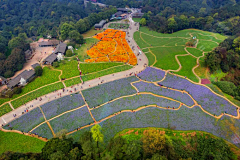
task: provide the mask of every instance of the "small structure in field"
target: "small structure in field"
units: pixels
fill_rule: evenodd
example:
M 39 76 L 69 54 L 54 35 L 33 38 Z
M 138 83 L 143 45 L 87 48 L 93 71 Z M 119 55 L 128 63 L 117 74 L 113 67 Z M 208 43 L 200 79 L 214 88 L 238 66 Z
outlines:
M 106 23 L 106 20 L 102 20 L 97 24 L 95 24 L 95 29 L 97 30 L 101 30 Z

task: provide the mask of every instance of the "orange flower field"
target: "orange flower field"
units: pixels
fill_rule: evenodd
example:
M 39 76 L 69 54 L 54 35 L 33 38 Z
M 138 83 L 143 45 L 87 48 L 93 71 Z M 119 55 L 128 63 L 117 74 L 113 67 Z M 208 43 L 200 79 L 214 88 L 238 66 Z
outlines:
M 122 62 L 127 63 L 131 65 L 136 65 L 137 63 L 137 59 L 135 55 L 128 44 L 125 38 L 126 34 L 125 32 L 118 30 L 110 29 L 108 29 L 103 32 L 98 34 L 93 37 L 100 40 L 97 44 L 93 45 L 87 52 L 88 56 L 92 57 L 90 59 L 86 59 L 85 62 Z

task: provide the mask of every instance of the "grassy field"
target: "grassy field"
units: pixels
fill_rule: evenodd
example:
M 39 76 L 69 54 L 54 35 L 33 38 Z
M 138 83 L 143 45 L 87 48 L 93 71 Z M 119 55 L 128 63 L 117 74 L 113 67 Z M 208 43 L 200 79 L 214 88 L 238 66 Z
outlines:
M 187 56 L 178 56 L 178 58 L 182 66 L 181 70 L 178 72 L 175 73 L 183 76 L 185 76 L 191 80 L 195 82 L 199 82 L 198 78 L 193 74 L 192 69 L 195 65 L 196 67 L 196 61 L 197 59 L 189 55 Z
M 148 47 L 150 47 L 150 45 L 143 41 L 140 36 L 140 32 L 135 32 L 134 35 L 134 39 L 138 45 L 141 49 Z
M 87 38 L 86 41 L 87 42 L 80 47 L 77 47 L 77 50 L 74 50 L 74 53 L 77 53 L 78 57 L 80 60 L 80 61 L 84 61 L 84 59 L 89 58 L 87 54 L 87 49 L 91 47 L 94 43 L 98 42 L 98 40 L 94 38 Z
M 12 111 L 12 110 L 9 104 L 6 104 L 1 107 L 0 108 L 0 117 L 5 114 L 11 111 Z
M 45 142 L 33 137 L 26 136 L 21 134 L 8 132 L 4 132 L 0 131 L 0 137 L 1 141 L 0 146 L 0 155 L 3 153 L 7 151 L 19 152 L 24 153 L 30 152 L 35 153 L 40 153 L 45 144 Z
M 11 102 L 14 108 L 17 108 L 26 103 L 39 97 L 54 91 L 57 90 L 64 88 L 63 84 L 61 83 L 63 82 L 58 82 L 58 83 L 47 86 L 35 91 L 28 94 L 27 95 L 15 100 Z
M 65 79 L 69 78 L 74 77 L 79 75 L 78 66 L 78 62 L 76 60 L 72 60 L 70 61 L 66 61 L 66 63 L 65 64 L 61 63 L 60 62 L 60 66 L 57 68 L 55 69 L 62 70 L 62 73 L 61 78 L 67 78 Z
M 209 52 L 213 50 L 214 48 L 218 46 L 218 44 L 214 42 L 211 41 L 199 40 L 199 42 L 197 46 L 198 49 L 204 51 L 205 52 Z
M 141 18 L 132 18 L 134 22 L 140 22 Z
M 191 53 L 193 55 L 197 57 L 202 56 L 202 51 L 199 50 L 195 48 L 187 48 L 187 51 Z
M 170 69 L 175 70 L 179 68 L 179 66 L 175 58 L 175 55 L 187 54 L 184 49 L 184 47 L 179 46 L 175 47 L 161 47 L 151 48 L 150 50 L 155 54 L 157 58 L 157 63 L 153 66 L 166 70 Z
M 1 105 L 6 102 L 10 100 L 10 98 L 0 98 L 0 105 Z
M 148 65 L 150 66 L 154 64 L 155 60 L 155 58 L 152 53 L 149 52 L 144 54 L 147 56 L 148 60 Z
M 88 38 L 93 36 L 98 33 L 102 32 L 104 30 L 95 30 L 93 26 L 90 30 L 82 34 L 81 34 L 84 38 Z
M 206 69 L 204 61 L 200 60 L 199 59 L 199 64 L 200 64 L 198 68 L 195 69 L 195 73 L 202 79 L 208 78 L 206 76 L 207 71 L 207 67 Z
M 102 62 L 104 63 L 82 63 L 80 64 L 80 68 L 82 72 L 82 74 L 87 74 L 99 71 L 112 67 L 123 65 L 123 63 L 115 63 L 107 62 L 109 63 Z

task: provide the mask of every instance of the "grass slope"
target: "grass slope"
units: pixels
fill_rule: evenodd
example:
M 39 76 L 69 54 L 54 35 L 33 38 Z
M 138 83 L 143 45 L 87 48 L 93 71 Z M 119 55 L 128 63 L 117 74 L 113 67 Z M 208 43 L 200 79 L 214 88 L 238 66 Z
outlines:
M 202 51 L 199 50 L 195 48 L 186 48 L 188 52 L 189 52 L 193 55 L 197 57 L 202 56 Z
M 175 72 L 180 75 L 185 76 L 191 80 L 195 82 L 198 82 L 199 81 L 197 77 L 193 74 L 192 69 L 195 65 L 196 67 L 196 63 L 197 59 L 189 55 L 185 56 L 179 56 L 178 58 L 182 66 L 181 70 L 179 72 Z
M 20 152 L 25 153 L 30 152 L 37 153 L 41 152 L 41 150 L 44 146 L 45 144 L 46 143 L 36 138 L 27 136 L 21 134 L 8 132 L 9 133 L 0 131 L 0 137 L 1 141 L 0 146 L 0 155 L 5 152 L 8 151 Z
M 12 110 L 9 104 L 6 104 L 0 107 L 0 117 L 5 114 L 11 111 L 12 111 Z

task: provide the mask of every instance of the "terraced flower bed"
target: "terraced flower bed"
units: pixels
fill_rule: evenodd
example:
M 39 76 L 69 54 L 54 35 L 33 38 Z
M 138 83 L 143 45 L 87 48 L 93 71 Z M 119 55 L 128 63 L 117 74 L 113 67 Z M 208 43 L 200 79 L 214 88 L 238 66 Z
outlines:
M 212 114 L 220 115 L 225 112 L 234 116 L 238 115 L 237 114 L 236 107 L 223 98 L 219 96 L 218 96 L 205 87 L 200 85 L 194 84 L 185 79 L 169 74 L 168 74 L 165 80 L 159 84 L 172 88 L 175 88 L 181 90 L 185 90 L 191 94 L 193 98 L 197 101 L 199 105 L 201 105 L 204 109 Z
M 74 130 L 80 127 L 87 125 L 91 123 L 93 123 L 93 119 L 92 119 L 90 114 L 86 106 L 75 111 L 68 113 L 65 114 L 61 116 L 50 121 L 50 123 L 55 133 L 56 133 L 64 129 L 67 129 L 69 132 Z
M 98 121 L 108 116 L 123 110 L 134 110 L 140 107 L 146 106 L 149 105 L 157 105 L 161 107 L 168 107 L 172 108 L 174 107 L 175 109 L 179 107 L 180 104 L 176 102 L 165 99 L 164 98 L 156 97 L 152 95 L 137 95 L 133 96 L 120 99 L 105 105 L 98 108 L 92 110 L 92 113 L 96 120 Z
M 82 94 L 73 94 L 71 95 L 65 96 L 59 99 L 55 100 L 52 101 L 47 103 L 42 106 L 41 107 L 47 119 L 50 119 L 64 112 L 72 109 L 77 108 L 84 105 L 85 103 L 81 95 Z
M 82 91 L 83 95 L 85 98 L 90 108 L 92 108 L 102 104 L 113 99 L 126 95 L 130 95 L 136 93 L 136 90 L 132 87 L 130 83 L 134 81 L 138 81 L 139 80 L 135 77 L 130 77 L 126 78 L 118 80 L 111 82 L 105 83 L 101 85 L 85 90 Z
M 51 131 L 48 125 L 46 124 L 48 123 L 45 123 L 43 124 L 31 132 L 32 133 L 36 134 L 42 137 L 49 139 L 53 138 L 52 132 Z
M 138 74 L 139 75 L 137 76 L 143 80 L 150 81 L 154 81 L 152 82 L 156 81 L 159 81 L 163 79 L 165 74 L 165 71 L 159 70 L 161 69 L 156 69 L 151 67 L 147 67 L 145 70 Z
M 159 95 L 171 98 L 181 102 L 189 106 L 195 105 L 194 104 L 194 103 L 190 96 L 185 93 L 164 88 L 155 85 L 151 83 L 141 82 L 143 81 L 135 83 L 133 85 L 137 87 L 137 89 L 141 92 L 148 92 Z
M 9 129 L 17 130 L 25 132 L 28 132 L 33 128 L 39 124 L 43 122 L 44 122 L 44 118 L 39 108 L 36 108 L 34 109 L 28 113 L 25 114 L 11 122 L 3 127 L 5 129 L 11 130 Z

